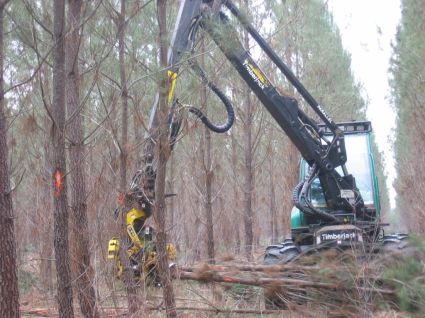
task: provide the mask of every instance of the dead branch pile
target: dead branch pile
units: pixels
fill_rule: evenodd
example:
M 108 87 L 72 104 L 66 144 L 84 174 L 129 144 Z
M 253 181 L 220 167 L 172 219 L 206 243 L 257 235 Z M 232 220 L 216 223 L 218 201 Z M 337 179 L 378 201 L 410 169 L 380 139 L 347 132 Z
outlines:
M 360 314 L 375 312 L 384 308 L 393 308 L 419 312 L 425 309 L 425 282 L 425 254 L 422 248 L 410 248 L 402 251 L 398 250 L 390 252 L 374 254 L 355 251 L 340 252 L 332 250 L 304 257 L 293 263 L 280 265 L 242 264 L 235 262 L 224 262 L 218 265 L 202 264 L 194 266 L 180 266 L 176 272 L 176 278 L 183 280 L 193 280 L 206 283 L 219 283 L 224 285 L 237 284 L 245 286 L 263 287 L 266 300 L 270 298 L 270 303 L 285 308 L 289 308 L 307 304 L 314 304 L 325 307 L 344 316 L 356 316 Z

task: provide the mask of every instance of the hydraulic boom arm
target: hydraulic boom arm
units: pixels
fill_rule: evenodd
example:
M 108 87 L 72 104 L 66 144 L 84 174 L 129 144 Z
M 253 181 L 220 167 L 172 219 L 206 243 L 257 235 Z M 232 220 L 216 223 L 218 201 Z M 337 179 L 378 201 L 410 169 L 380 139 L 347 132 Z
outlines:
M 337 222 L 341 221 L 338 215 L 352 213 L 357 215 L 365 213 L 364 203 L 357 187 L 353 176 L 349 174 L 345 166 L 347 159 L 343 133 L 315 99 L 310 94 L 297 78 L 255 29 L 248 20 L 230 0 L 224 0 L 217 11 L 213 7 L 213 0 L 184 0 L 181 4 L 169 55 L 170 81 L 169 103 L 174 102 L 174 90 L 176 77 L 184 57 L 190 55 L 195 42 L 198 29 L 203 28 L 215 42 L 243 79 L 294 144 L 311 168 L 305 180 L 294 189 L 293 198 L 295 205 L 306 214 L 313 215 L 327 222 Z M 231 12 L 298 92 L 331 132 L 333 136 L 330 140 L 324 137 L 322 129 L 300 108 L 296 99 L 280 93 L 254 60 L 248 51 L 238 39 L 238 34 L 230 22 L 229 18 L 220 9 L 225 6 Z M 308 192 L 313 181 L 317 176 L 320 180 L 328 207 L 324 210 L 315 208 L 309 200 Z M 190 62 L 193 68 L 224 103 L 229 115 L 233 116 L 233 109 L 229 113 L 230 101 L 218 89 L 215 85 L 208 81 L 206 73 L 191 58 Z M 176 129 L 172 130 L 174 134 L 179 127 L 179 119 L 169 119 Z M 229 118 L 225 128 L 230 128 L 231 124 Z M 197 114 L 194 109 L 193 113 L 202 119 L 203 114 Z M 151 117 L 155 118 L 156 106 Z

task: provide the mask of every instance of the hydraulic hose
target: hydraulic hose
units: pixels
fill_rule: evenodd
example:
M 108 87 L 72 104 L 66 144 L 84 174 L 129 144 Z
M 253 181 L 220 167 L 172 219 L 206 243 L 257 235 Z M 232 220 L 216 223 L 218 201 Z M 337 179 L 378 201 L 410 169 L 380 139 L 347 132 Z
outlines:
M 235 118 L 234 109 L 232 104 L 228 98 L 215 84 L 208 80 L 205 73 L 199 65 L 193 60 L 191 63 L 192 68 L 201 78 L 204 83 L 214 92 L 224 105 L 227 113 L 227 119 L 225 123 L 221 125 L 213 124 L 208 118 L 200 109 L 192 106 L 189 107 L 189 111 L 200 119 L 204 125 L 214 132 L 219 133 L 223 133 L 229 130 L 233 124 Z
M 304 213 L 317 216 L 322 219 L 333 222 L 337 222 L 339 220 L 335 216 L 330 213 L 321 210 L 314 207 L 311 203 L 307 197 L 307 193 L 311 187 L 314 180 L 317 176 L 317 169 L 315 163 L 309 171 L 306 176 L 305 180 L 301 182 L 294 188 L 293 193 L 293 199 L 294 205 Z
M 306 209 L 306 207 L 300 203 L 300 193 L 305 181 L 302 181 L 295 186 L 292 193 L 292 200 L 295 206 L 303 212 L 303 213 L 311 215 L 315 215 L 314 214 L 310 209 Z

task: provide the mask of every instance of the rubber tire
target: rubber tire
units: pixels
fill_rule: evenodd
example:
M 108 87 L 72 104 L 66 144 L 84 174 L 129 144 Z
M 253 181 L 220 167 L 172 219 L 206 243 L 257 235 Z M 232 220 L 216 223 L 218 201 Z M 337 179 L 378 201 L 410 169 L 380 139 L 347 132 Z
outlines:
M 278 244 L 271 246 L 266 249 L 266 253 L 263 261 L 265 265 L 272 265 L 283 264 L 291 262 L 294 258 L 300 254 L 299 250 L 295 249 L 296 246 L 293 243 L 291 244 Z M 284 300 L 285 293 L 283 291 L 276 289 L 267 289 L 267 287 L 264 291 L 265 309 L 270 310 L 274 310 L 278 309 L 283 310 L 288 309 L 288 304 Z M 280 253 L 280 250 L 286 247 L 292 247 L 292 245 L 295 247 L 290 249 L 285 253 Z

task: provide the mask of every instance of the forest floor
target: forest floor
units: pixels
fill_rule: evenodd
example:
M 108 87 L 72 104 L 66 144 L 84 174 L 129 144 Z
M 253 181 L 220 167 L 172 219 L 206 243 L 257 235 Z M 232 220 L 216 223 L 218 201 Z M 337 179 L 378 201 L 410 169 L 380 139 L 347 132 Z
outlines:
M 424 317 L 425 309 L 425 250 L 422 246 L 406 253 L 397 252 L 379 256 L 361 257 L 357 254 L 336 252 L 331 250 L 314 257 L 305 257 L 302 262 L 292 265 L 275 266 L 265 270 L 262 266 L 263 249 L 255 254 L 255 260 L 249 263 L 241 259 L 227 256 L 218 259 L 216 266 L 202 263 L 193 266 L 180 266 L 182 278 L 186 274 L 196 280 L 174 280 L 174 287 L 179 317 L 295 317 L 370 317 L 389 318 Z M 97 283 L 100 317 L 126 317 L 127 303 L 123 282 L 110 279 Z M 42 292 L 36 283 L 21 294 L 21 309 L 23 317 L 57 317 L 55 295 Z M 166 317 L 162 300 L 162 289 L 157 287 L 141 285 L 139 289 L 140 313 L 145 317 Z M 269 310 L 265 305 L 265 293 L 276 290 L 285 304 L 285 310 Z M 75 308 L 76 317 L 80 317 L 77 304 Z

